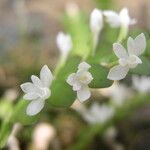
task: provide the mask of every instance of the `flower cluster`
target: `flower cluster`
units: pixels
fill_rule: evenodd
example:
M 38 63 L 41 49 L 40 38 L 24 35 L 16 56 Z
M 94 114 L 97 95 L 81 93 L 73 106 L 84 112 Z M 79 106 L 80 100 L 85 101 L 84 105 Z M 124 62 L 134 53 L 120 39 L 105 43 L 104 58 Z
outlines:
M 107 78 L 110 80 L 120 80 L 124 78 L 127 74 L 129 70 L 134 68 L 143 62 L 139 56 L 145 51 L 146 45 L 146 40 L 143 32 L 134 39 L 129 36 L 127 43 L 127 50 L 119 43 L 114 43 L 113 46 L 114 52 L 118 59 L 119 64 L 111 68 L 108 74 Z M 40 112 L 44 106 L 45 100 L 49 98 L 51 94 L 50 86 L 53 80 L 53 75 L 48 66 L 44 65 L 40 72 L 40 78 L 34 75 L 31 76 L 32 82 L 27 82 L 21 85 L 21 88 L 25 94 L 23 98 L 30 101 L 26 111 L 27 115 L 34 115 Z M 106 22 L 110 24 L 111 27 L 118 27 L 123 26 L 127 28 L 130 24 L 134 24 L 136 22 L 135 19 L 131 19 L 128 13 L 127 8 L 123 8 L 118 15 L 115 11 L 103 11 L 96 9 L 93 10 L 90 17 L 90 28 L 93 35 L 94 45 L 97 45 L 99 35 L 104 25 L 103 20 L 103 14 L 106 18 Z M 91 94 L 89 84 L 94 80 L 93 76 L 90 71 L 91 65 L 83 61 L 78 66 L 77 72 L 71 74 L 66 78 L 66 82 L 72 87 L 73 91 L 77 91 L 77 98 L 80 102 L 84 102 L 86 100 L 90 98 Z M 57 35 L 56 42 L 57 46 L 60 50 L 63 61 L 66 60 L 70 51 L 73 47 L 72 43 L 71 36 L 62 32 Z M 106 108 L 104 105 L 100 107 L 94 104 L 89 114 L 84 117 L 92 122 L 96 121 L 91 117 L 97 113 L 101 114 L 103 113 L 109 116 L 102 117 L 104 115 L 95 116 L 96 120 L 100 120 L 100 122 L 105 122 L 104 117 L 108 118 L 113 112 L 112 110 Z
M 113 28 L 117 28 L 119 27 L 124 28 L 124 31 L 125 29 L 127 33 L 128 31 L 129 25 L 133 25 L 137 22 L 136 21 L 135 19 L 131 19 L 129 15 L 128 9 L 127 8 L 123 8 L 120 12 L 119 15 L 117 12 L 110 10 L 105 10 L 103 11 L 98 9 L 94 9 L 91 14 L 90 19 L 90 28 L 92 32 L 94 41 L 94 45 L 96 45 L 98 41 L 98 37 L 100 33 L 103 28 L 104 24 L 104 22 L 103 15 L 105 18 L 107 19 L 105 19 L 108 24 Z

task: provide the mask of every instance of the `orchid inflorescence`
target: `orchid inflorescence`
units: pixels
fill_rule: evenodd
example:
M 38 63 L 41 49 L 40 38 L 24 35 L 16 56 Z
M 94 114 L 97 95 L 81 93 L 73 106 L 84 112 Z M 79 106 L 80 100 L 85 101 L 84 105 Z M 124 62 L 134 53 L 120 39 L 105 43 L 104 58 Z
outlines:
M 146 40 L 143 32 L 134 39 L 129 36 L 127 43 L 127 50 L 122 46 L 120 42 L 114 43 L 113 48 L 115 55 L 119 58 L 118 62 L 119 64 L 111 68 L 108 74 L 107 78 L 110 80 L 120 80 L 124 78 L 127 74 L 129 70 L 138 66 L 142 61 L 139 56 L 143 53 L 146 47 Z M 29 115 L 34 115 L 40 112 L 44 106 L 45 102 L 51 95 L 51 91 L 49 88 L 54 78 L 50 70 L 47 65 L 44 65 L 41 70 L 40 74 L 40 78 L 34 75 L 31 76 L 32 83 L 28 82 L 21 85 L 21 88 L 25 94 L 23 98 L 30 101 L 30 102 L 25 112 Z M 109 23 L 111 27 L 115 28 L 120 27 L 124 27 L 128 31 L 128 26 L 134 24 L 136 20 L 130 18 L 127 8 L 123 8 L 119 14 L 113 11 L 108 10 L 102 11 L 98 9 L 94 9 L 91 14 L 90 19 L 90 27 L 93 37 L 93 42 L 95 46 L 98 41 L 99 35 L 101 31 L 104 26 L 104 16 L 107 23 Z M 90 71 L 91 65 L 84 61 L 78 64 L 77 72 L 71 74 L 66 77 L 66 81 L 71 87 L 72 85 L 72 90 L 77 92 L 77 98 L 80 102 L 84 102 L 86 100 L 90 98 L 91 94 L 89 85 L 94 79 L 94 77 Z M 59 32 L 56 39 L 56 43 L 64 60 L 66 60 L 70 51 L 73 46 L 72 40 L 70 35 Z M 105 121 L 102 116 L 100 119 L 103 123 Z M 105 110 L 105 106 L 102 106 L 103 110 L 107 111 L 107 109 Z M 91 122 L 95 122 L 92 119 Z M 110 114 L 113 112 L 111 110 Z M 89 117 L 89 115 L 85 116 Z

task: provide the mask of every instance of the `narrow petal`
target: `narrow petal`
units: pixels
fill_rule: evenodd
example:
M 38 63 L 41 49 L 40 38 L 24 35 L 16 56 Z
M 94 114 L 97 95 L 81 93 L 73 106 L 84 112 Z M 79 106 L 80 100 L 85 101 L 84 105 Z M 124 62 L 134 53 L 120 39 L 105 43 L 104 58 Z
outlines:
M 51 85 L 53 78 L 52 72 L 50 70 L 47 65 L 44 65 L 41 70 L 40 73 L 40 78 L 44 86 L 49 87 Z
M 115 55 L 119 58 L 127 58 L 128 56 L 127 52 L 123 46 L 119 43 L 114 43 L 113 46 L 114 51 Z
M 134 55 L 138 56 L 142 54 L 144 51 L 146 47 L 146 39 L 144 34 L 142 33 L 136 37 L 135 40 L 130 37 L 128 39 L 128 51 L 130 55 Z
M 23 96 L 23 98 L 27 100 L 34 100 L 38 98 L 39 98 L 39 94 L 35 93 L 28 93 Z
M 41 111 L 44 106 L 45 102 L 44 100 L 34 100 L 30 103 L 29 104 L 27 107 L 26 111 L 27 115 L 31 116 L 35 115 Z
M 129 13 L 127 8 L 123 8 L 120 12 L 119 14 L 122 25 L 127 26 L 129 26 L 130 22 L 130 18 Z
M 43 86 L 41 81 L 37 76 L 33 75 L 32 74 L 31 79 L 34 85 L 41 87 Z
M 77 74 L 73 73 L 69 75 L 66 81 L 69 85 L 73 86 L 73 85 L 75 82 L 75 75 Z
M 120 80 L 124 78 L 125 78 L 125 77 L 127 74 L 129 70 L 129 68 L 127 67 L 125 67 L 118 65 L 116 66 L 115 66 L 112 68 L 111 68 L 107 77 L 108 79 L 113 80 Z
M 134 54 L 135 47 L 134 43 L 134 39 L 130 37 L 129 37 L 127 42 L 128 52 L 131 56 L 132 55 Z
M 81 90 L 77 91 L 77 98 L 81 101 L 79 102 L 84 102 L 86 100 L 90 98 L 91 94 L 90 89 L 87 87 L 82 87 Z
M 134 41 L 135 47 L 134 54 L 137 56 L 141 55 L 144 51 L 146 48 L 146 39 L 144 34 L 142 33 L 136 37 Z
M 34 83 L 28 82 L 21 84 L 20 86 L 23 92 L 27 93 L 31 92 L 35 92 L 36 91 L 36 87 L 32 84 Z
M 98 9 L 94 9 L 91 14 L 90 17 L 90 26 L 91 30 L 95 35 L 95 33 L 100 34 L 98 33 L 102 30 L 103 26 L 103 18 L 102 11 Z
M 62 32 L 59 32 L 57 36 L 56 41 L 57 47 L 58 47 L 60 51 L 63 56 L 67 56 L 72 47 L 72 40 L 70 36 L 71 35 L 66 34 Z

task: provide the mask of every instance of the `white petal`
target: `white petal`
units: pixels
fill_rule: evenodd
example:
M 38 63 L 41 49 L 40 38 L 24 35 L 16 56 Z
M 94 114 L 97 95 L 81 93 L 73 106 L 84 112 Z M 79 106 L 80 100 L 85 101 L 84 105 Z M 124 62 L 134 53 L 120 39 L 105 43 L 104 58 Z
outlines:
M 129 70 L 129 68 L 127 67 L 125 67 L 118 65 L 116 66 L 115 66 L 112 68 L 110 70 L 108 74 L 107 78 L 111 80 L 120 80 L 124 78 L 125 78 L 125 77 L 127 74 Z
M 43 85 L 47 87 L 49 87 L 51 85 L 53 78 L 52 72 L 50 70 L 47 65 L 44 65 L 41 70 L 40 73 L 40 78 L 42 82 Z
M 66 81 L 69 85 L 73 86 L 73 85 L 75 82 L 75 75 L 77 74 L 73 73 L 69 75 Z
M 62 55 L 66 56 L 68 54 L 72 47 L 72 41 L 70 36 L 69 35 L 62 32 L 59 32 L 57 36 L 56 41 L 57 46 L 62 54 Z
M 142 33 L 136 37 L 134 41 L 135 47 L 134 54 L 138 56 L 142 54 L 146 48 L 146 39 L 144 34 Z
M 131 19 L 129 15 L 129 12 L 127 8 L 123 8 L 120 12 L 119 14 L 120 18 L 120 20 L 123 26 L 126 26 L 129 27 L 127 26 L 132 25 L 136 23 L 136 19 Z
M 76 91 L 80 90 L 81 88 L 81 84 L 79 82 L 75 82 L 73 85 L 73 90 Z
M 33 75 L 32 74 L 31 79 L 34 85 L 41 87 L 43 86 L 41 81 L 37 76 Z
M 133 38 L 129 37 L 127 42 L 128 52 L 131 56 L 133 54 L 135 49 L 134 40 Z
M 35 93 L 28 93 L 23 96 L 23 98 L 27 100 L 34 100 L 38 98 L 39 98 L 39 94 Z
M 31 82 L 27 82 L 20 85 L 20 86 L 23 92 L 27 93 L 32 92 L 36 92 L 36 88 Z
M 129 16 L 128 9 L 127 8 L 123 8 L 120 12 L 119 16 L 120 16 L 121 23 L 125 26 L 128 26 L 130 22 L 130 17 Z
M 84 62 L 82 62 L 78 65 L 78 69 L 81 70 L 87 70 L 91 67 L 88 63 Z
M 84 102 L 86 100 L 90 98 L 91 94 L 90 89 L 87 87 L 82 87 L 81 90 L 77 91 L 77 98 L 81 101 L 79 102 Z
M 142 61 L 138 56 L 134 55 L 130 55 L 128 61 L 128 66 L 131 68 L 135 68 L 137 65 L 142 63 Z
M 113 46 L 114 51 L 115 55 L 119 58 L 127 58 L 128 56 L 128 55 L 125 49 L 122 45 L 118 43 L 114 43 Z
M 138 56 L 142 54 L 144 51 L 146 47 L 146 39 L 144 34 L 142 33 L 136 37 L 135 40 L 130 37 L 128 39 L 128 50 L 130 55 L 134 55 Z
M 90 27 L 92 32 L 95 33 L 99 34 L 100 30 L 101 31 L 103 27 L 103 18 L 101 10 L 97 9 L 94 9 L 91 14 L 90 19 Z
M 27 115 L 31 116 L 35 115 L 41 111 L 44 106 L 45 102 L 44 100 L 34 100 L 30 103 L 29 104 L 27 107 L 26 111 Z
M 120 20 L 119 16 L 116 12 L 112 11 L 104 11 L 103 13 L 106 18 L 106 23 L 107 21 L 110 25 L 112 27 L 116 28 L 120 26 Z

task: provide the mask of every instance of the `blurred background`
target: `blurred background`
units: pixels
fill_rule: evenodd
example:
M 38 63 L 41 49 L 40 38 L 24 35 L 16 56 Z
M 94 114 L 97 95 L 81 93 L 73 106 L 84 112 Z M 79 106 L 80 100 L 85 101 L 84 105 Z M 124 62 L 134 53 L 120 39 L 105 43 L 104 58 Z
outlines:
M 55 67 L 59 58 L 59 51 L 56 45 L 56 36 L 59 31 L 64 31 L 62 20 L 62 16 L 68 7 L 75 5 L 80 9 L 88 16 L 95 7 L 103 9 L 110 9 L 118 11 L 124 7 L 128 7 L 130 15 L 138 20 L 136 27 L 144 29 L 149 35 L 150 27 L 150 4 L 149 0 L 81 0 L 6 0 L 0 0 L 0 97 L 13 103 L 17 103 L 17 97 L 22 94 L 19 85 L 24 82 L 28 81 L 31 74 L 38 74 L 41 67 L 46 63 L 52 71 Z M 77 102 L 68 110 L 59 110 L 53 109 L 43 118 L 39 121 L 29 126 L 23 126 L 17 122 L 13 129 L 12 135 L 5 149 L 19 150 L 65 150 L 74 145 L 78 138 L 80 130 L 90 125 L 91 121 L 85 117 L 83 112 L 85 106 Z M 128 149 L 135 150 L 150 150 L 150 104 L 137 110 L 128 118 L 119 122 L 116 126 L 111 127 L 106 135 L 100 135 L 97 132 L 90 141 L 86 143 L 86 150 L 124 150 Z M 100 91 L 92 93 L 92 99 L 99 102 L 107 101 L 117 93 L 117 100 L 120 95 L 119 91 L 115 86 L 115 90 L 110 88 L 108 91 Z M 123 84 L 123 91 L 125 94 L 120 97 L 128 97 L 130 89 Z M 150 84 L 150 79 L 147 77 L 145 82 Z M 87 108 L 91 105 L 89 102 Z M 83 133 L 87 135 L 87 131 Z

